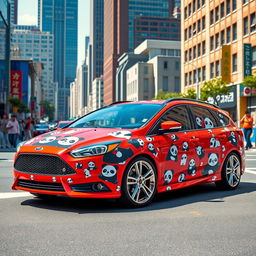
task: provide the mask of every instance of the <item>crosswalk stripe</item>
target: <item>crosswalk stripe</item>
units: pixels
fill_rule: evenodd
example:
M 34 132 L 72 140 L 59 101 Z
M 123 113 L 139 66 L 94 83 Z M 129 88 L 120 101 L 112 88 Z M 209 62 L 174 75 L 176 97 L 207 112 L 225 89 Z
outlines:
M 245 172 L 248 173 L 256 175 L 256 171 L 251 170 L 246 168 Z
M 7 199 L 11 198 L 24 197 L 33 196 L 28 192 L 2 192 L 4 193 L 0 193 L 0 199 Z

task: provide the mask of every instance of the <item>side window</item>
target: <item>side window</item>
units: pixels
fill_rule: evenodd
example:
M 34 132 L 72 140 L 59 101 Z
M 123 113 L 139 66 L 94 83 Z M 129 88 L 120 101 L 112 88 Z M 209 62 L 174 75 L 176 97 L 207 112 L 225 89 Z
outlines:
M 212 111 L 215 115 L 218 122 L 218 126 L 223 126 L 221 127 L 225 126 L 228 126 L 230 124 L 230 120 L 229 119 L 226 115 L 221 113 L 217 111 L 212 110 Z
M 196 129 L 209 129 L 213 128 L 218 127 L 218 124 L 215 118 L 211 112 L 206 108 L 197 106 L 190 105 L 195 123 Z
M 187 108 L 183 105 L 179 106 L 177 106 L 172 108 L 163 115 L 161 119 L 161 123 L 165 121 L 175 121 L 181 123 L 182 127 L 181 131 L 182 130 L 191 130 L 191 125 L 189 117 L 187 110 Z

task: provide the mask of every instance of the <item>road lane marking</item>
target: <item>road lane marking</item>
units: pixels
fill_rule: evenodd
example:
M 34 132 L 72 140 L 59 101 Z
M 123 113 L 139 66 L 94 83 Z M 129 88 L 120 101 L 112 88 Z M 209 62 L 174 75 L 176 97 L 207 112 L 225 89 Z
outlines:
M 2 159 L 1 158 L 0 163 L 1 161 L 8 162 L 14 162 L 14 160 Z
M 245 172 L 248 173 L 256 175 L 256 171 L 252 171 L 251 169 L 256 169 L 256 168 L 247 168 L 246 167 Z
M 4 192 L 0 193 L 0 199 L 6 199 L 13 198 L 24 197 L 33 196 L 28 192 Z

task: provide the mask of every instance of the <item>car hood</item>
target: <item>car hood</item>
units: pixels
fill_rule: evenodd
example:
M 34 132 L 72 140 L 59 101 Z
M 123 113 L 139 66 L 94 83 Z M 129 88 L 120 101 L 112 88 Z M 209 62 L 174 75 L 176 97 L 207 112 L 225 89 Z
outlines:
M 116 129 L 94 128 L 70 128 L 62 130 L 61 129 L 51 132 L 46 133 L 38 136 L 24 143 L 21 148 L 21 152 L 41 152 L 45 149 L 48 153 L 51 152 L 57 153 L 73 149 L 84 146 L 101 143 L 113 141 L 121 141 L 125 140 L 130 139 L 132 135 L 131 131 L 127 130 Z

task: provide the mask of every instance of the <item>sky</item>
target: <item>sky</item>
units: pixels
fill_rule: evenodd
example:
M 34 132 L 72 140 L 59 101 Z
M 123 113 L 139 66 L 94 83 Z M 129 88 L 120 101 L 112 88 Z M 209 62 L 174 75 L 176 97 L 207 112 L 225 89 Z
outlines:
M 90 9 L 89 0 L 78 0 L 78 64 L 81 65 L 84 57 L 85 36 L 90 34 L 89 33 L 89 18 L 90 12 L 89 14 Z M 18 0 L 18 24 L 23 25 L 37 25 L 37 5 L 38 1 L 36 0 Z

